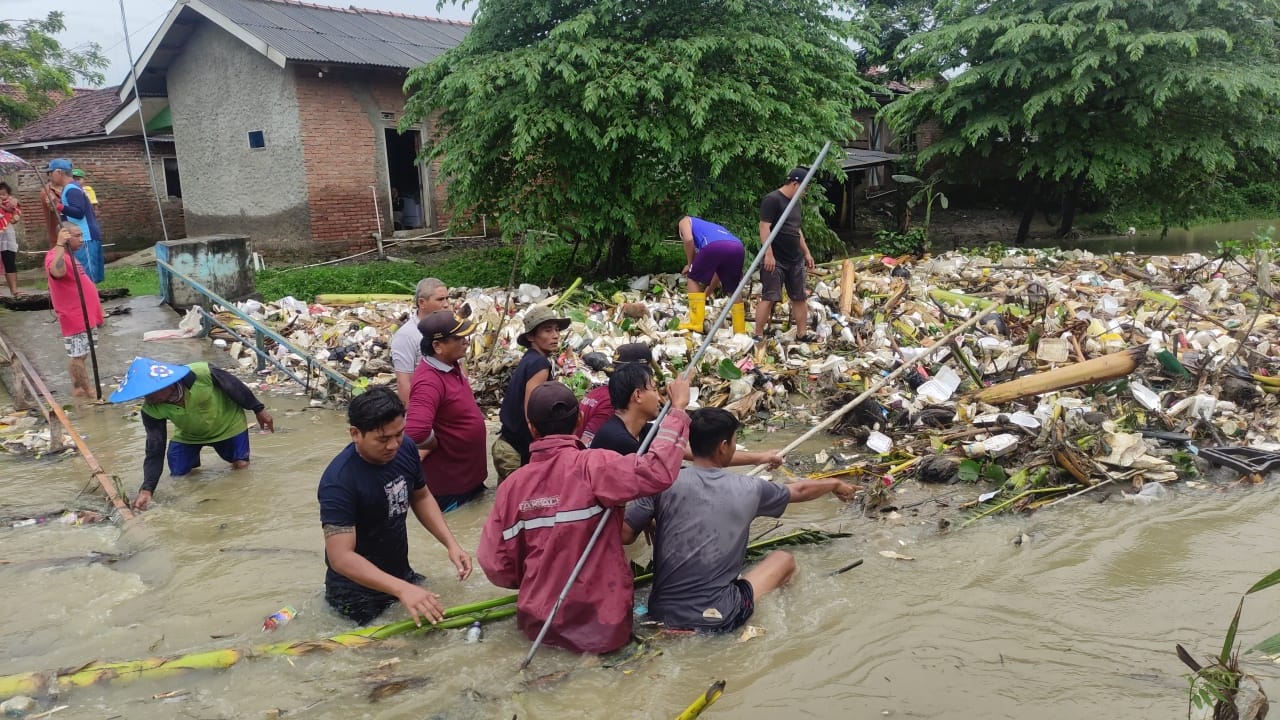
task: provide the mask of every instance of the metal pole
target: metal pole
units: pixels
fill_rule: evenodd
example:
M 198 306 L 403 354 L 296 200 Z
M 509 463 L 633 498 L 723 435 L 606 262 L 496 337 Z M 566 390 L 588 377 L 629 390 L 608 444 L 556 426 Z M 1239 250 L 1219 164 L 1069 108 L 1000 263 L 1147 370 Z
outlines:
M 164 216 L 164 210 L 155 177 L 154 168 L 146 127 L 146 119 L 143 113 L 141 90 L 139 84 L 139 80 L 131 47 L 130 37 L 125 12 L 124 0 L 119 0 L 120 12 L 126 50 L 130 66 L 135 98 L 138 108 L 138 115 L 153 195 L 155 199 L 164 240 L 168 241 L 167 226 Z
M 87 305 L 80 278 L 80 271 L 73 254 L 68 247 L 63 249 L 67 251 L 65 256 L 69 262 L 71 272 L 73 276 L 78 293 L 88 340 L 97 400 L 102 401 L 102 391 L 100 383 L 99 372 L 93 335 L 93 328 L 87 312 Z
M 702 343 L 692 357 L 683 374 L 687 378 L 711 344 L 715 334 L 729 316 L 732 306 L 750 284 L 752 275 L 762 261 L 764 254 L 771 245 L 793 208 L 797 206 L 807 187 L 831 147 L 831 143 L 827 142 L 820 151 L 798 189 L 773 227 L 757 255 L 707 333 Z M 553 620 L 578 576 L 612 514 L 614 507 L 606 507 L 599 522 L 581 556 L 578 560 L 520 667 L 522 670 L 529 665 L 540 646 Z M 651 425 L 636 454 L 640 455 L 646 452 L 657 433 L 659 426 L 672 407 L 669 399 L 664 404 L 657 417 Z

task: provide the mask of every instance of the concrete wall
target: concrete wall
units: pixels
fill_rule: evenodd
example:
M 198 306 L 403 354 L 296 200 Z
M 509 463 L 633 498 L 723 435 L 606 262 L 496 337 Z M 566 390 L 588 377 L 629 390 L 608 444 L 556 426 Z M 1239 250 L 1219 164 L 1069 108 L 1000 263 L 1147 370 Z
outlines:
M 16 150 L 17 154 L 37 168 L 43 168 L 53 158 L 67 158 L 89 174 L 88 184 L 93 187 L 99 200 L 96 212 L 106 243 L 116 245 L 105 249 L 108 257 L 148 247 L 163 239 L 156 203 L 148 176 L 145 152 L 140 136 L 96 140 L 87 142 Z M 43 174 L 23 172 L 5 179 L 15 190 L 24 211 L 18 226 L 19 241 L 26 250 L 42 250 L 48 248 L 44 220 L 40 208 L 39 191 L 44 179 Z M 182 199 L 166 197 L 161 201 L 170 238 L 181 238 L 186 234 Z M 152 150 L 159 188 L 164 193 L 163 157 L 175 155 L 172 143 L 152 142 Z
M 158 243 L 156 247 L 156 257 L 187 277 L 198 282 L 210 291 L 231 302 L 240 302 L 255 292 L 255 279 L 250 267 L 251 246 L 247 237 L 234 235 L 214 235 Z M 193 305 L 210 306 L 210 300 L 164 268 L 159 268 L 162 299 L 177 310 L 184 311 Z
M 221 29 L 205 22 L 193 35 L 168 71 L 167 83 L 176 146 L 182 174 L 187 231 L 191 236 L 219 233 L 245 234 L 257 241 L 306 238 L 310 230 L 297 90 L 294 76 Z M 250 149 L 247 133 L 258 130 L 264 133 L 266 144 L 262 149 Z

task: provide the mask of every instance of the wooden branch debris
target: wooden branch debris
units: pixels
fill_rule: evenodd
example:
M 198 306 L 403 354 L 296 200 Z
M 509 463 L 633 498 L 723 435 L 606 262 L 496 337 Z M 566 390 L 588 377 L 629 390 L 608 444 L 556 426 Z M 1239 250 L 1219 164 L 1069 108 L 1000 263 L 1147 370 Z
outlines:
M 1126 350 L 991 386 L 975 392 L 973 398 L 978 401 L 996 405 L 1027 397 L 1078 386 L 1126 377 L 1134 371 L 1146 354 L 1148 346 L 1144 344 Z
M 857 276 L 853 261 L 849 259 L 843 260 L 841 271 L 841 280 L 839 304 L 839 311 L 842 315 L 847 316 L 851 313 Z

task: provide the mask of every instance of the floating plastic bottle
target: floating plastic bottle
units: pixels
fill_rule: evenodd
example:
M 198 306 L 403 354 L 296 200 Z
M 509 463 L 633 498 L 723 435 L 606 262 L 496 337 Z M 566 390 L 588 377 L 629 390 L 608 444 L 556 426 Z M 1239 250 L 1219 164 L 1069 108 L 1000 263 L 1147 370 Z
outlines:
M 264 620 L 262 630 L 264 632 L 270 632 L 288 623 L 297 615 L 297 611 L 291 606 L 286 606 L 269 616 Z
M 467 643 L 477 643 L 482 639 L 483 633 L 482 626 L 479 621 L 474 621 L 468 628 L 465 635 Z

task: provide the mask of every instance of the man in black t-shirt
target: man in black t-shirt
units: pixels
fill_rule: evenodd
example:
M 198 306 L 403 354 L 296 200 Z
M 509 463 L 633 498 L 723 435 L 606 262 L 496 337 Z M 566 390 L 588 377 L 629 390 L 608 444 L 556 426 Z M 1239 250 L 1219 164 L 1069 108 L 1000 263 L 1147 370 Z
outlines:
M 471 559 L 453 537 L 431 492 L 427 489 L 415 443 L 404 435 L 405 409 L 395 392 L 386 386 L 375 386 L 352 400 L 347 411 L 352 441 L 326 468 L 317 491 L 325 540 L 326 572 L 326 599 L 335 610 L 362 625 L 369 622 L 398 600 L 419 625 L 424 619 L 434 624 L 443 618 L 439 596 L 419 586 L 425 580 L 409 565 L 406 518 L 409 511 L 445 547 L 461 581 L 472 573 Z
M 597 430 L 590 445 L 591 449 L 609 449 L 624 455 L 637 454 L 642 440 L 660 411 L 662 399 L 656 386 L 652 369 L 647 365 L 636 363 L 628 363 L 616 367 L 609 381 L 610 400 L 615 405 L 615 414 Z M 739 451 L 731 457 L 731 465 L 748 465 L 763 464 L 773 470 L 784 462 L 784 458 L 776 452 L 757 452 Z M 693 455 L 686 449 L 684 460 L 694 460 Z
M 770 247 L 765 251 L 761 267 L 762 295 L 755 311 L 755 341 L 761 341 L 775 305 L 782 297 L 781 293 L 784 283 L 790 302 L 792 319 L 798 340 L 809 341 L 814 337 L 808 330 L 807 315 L 806 269 L 814 268 L 814 260 L 803 237 L 801 207 L 798 203 L 786 219 Z M 766 241 L 787 206 L 798 191 L 807 173 L 806 168 L 795 168 L 788 174 L 784 184 L 761 201 L 759 231 L 762 244 Z

